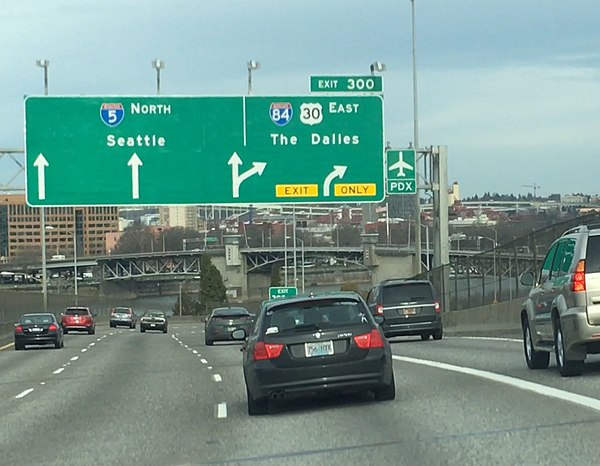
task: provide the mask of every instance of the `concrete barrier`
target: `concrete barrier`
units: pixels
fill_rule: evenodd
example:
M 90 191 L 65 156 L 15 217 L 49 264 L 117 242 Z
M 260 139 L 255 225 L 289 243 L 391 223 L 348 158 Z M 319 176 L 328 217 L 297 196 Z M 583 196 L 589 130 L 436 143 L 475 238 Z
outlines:
M 498 334 L 508 334 L 516 336 L 520 336 L 521 332 L 521 326 L 520 315 L 524 298 L 519 298 L 514 300 L 463 310 L 453 311 L 447 312 L 442 315 L 445 333 L 450 335 L 471 334 L 479 334 L 483 335 Z

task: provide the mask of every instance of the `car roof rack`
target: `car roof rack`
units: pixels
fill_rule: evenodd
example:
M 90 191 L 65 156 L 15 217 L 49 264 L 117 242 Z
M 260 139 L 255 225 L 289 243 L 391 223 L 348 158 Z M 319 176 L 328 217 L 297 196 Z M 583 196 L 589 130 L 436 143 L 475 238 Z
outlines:
M 571 228 L 564 232 L 562 236 L 575 233 L 587 232 L 587 231 L 600 229 L 600 223 L 596 223 L 598 224 L 581 225 Z

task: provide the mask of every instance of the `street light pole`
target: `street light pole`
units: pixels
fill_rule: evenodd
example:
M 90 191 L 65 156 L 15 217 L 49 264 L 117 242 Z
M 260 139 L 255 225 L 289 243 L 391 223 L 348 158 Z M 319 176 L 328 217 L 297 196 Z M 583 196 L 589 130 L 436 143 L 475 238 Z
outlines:
M 75 282 L 74 286 L 75 300 L 75 305 L 78 306 L 78 280 L 77 257 L 77 226 L 76 217 L 75 215 L 74 224 L 73 236 L 74 248 L 74 272 L 75 278 L 74 276 Z
M 152 66 L 156 71 L 156 92 L 158 96 L 160 93 L 161 80 L 160 78 L 161 70 L 165 68 L 165 62 L 157 58 L 157 59 L 153 60 L 152 62 Z
M 44 313 L 48 311 L 48 300 L 47 277 L 47 265 L 46 242 L 46 230 L 45 207 L 40 207 L 40 221 L 42 252 L 42 282 L 43 304 Z M 44 95 L 48 95 L 48 74 L 49 60 L 41 59 L 36 61 L 36 66 L 43 68 L 44 72 Z
M 255 60 L 251 60 L 247 62 L 248 78 L 248 85 L 247 94 L 250 95 L 252 94 L 252 74 L 253 70 L 256 70 L 260 68 L 260 63 Z
M 288 285 L 288 278 L 287 257 L 287 219 L 288 218 L 284 219 L 284 286 L 287 287 Z
M 416 189 L 414 206 L 415 210 L 416 225 L 415 232 L 415 254 L 416 258 L 414 270 L 416 274 L 420 274 L 422 270 L 421 255 L 421 232 L 420 228 L 421 218 L 421 210 L 418 184 L 419 184 L 418 172 L 419 148 L 418 123 L 418 101 L 417 78 L 416 51 L 415 5 L 415 0 L 410 0 L 412 9 L 412 50 L 413 72 L 413 129 L 414 133 L 413 138 L 413 142 L 415 153 L 415 163 L 414 170 Z

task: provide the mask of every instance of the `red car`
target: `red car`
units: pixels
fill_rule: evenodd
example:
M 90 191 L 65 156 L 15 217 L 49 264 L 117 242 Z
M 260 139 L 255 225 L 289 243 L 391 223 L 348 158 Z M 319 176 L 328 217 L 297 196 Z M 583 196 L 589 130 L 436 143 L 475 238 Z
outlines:
M 85 307 L 68 307 L 62 315 L 62 320 L 61 325 L 65 334 L 72 330 L 77 331 L 85 331 L 89 334 L 95 334 L 95 323 L 94 319 L 95 315 L 90 312 L 89 308 Z

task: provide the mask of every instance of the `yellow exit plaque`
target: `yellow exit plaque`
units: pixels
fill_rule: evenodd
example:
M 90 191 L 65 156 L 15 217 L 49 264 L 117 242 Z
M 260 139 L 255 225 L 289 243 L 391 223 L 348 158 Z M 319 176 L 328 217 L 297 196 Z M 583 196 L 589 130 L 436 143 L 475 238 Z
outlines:
M 286 185 L 276 185 L 276 198 L 291 197 L 318 197 L 318 184 L 288 184 Z
M 347 184 L 334 184 L 334 195 L 337 196 L 376 196 L 376 183 L 349 183 Z

